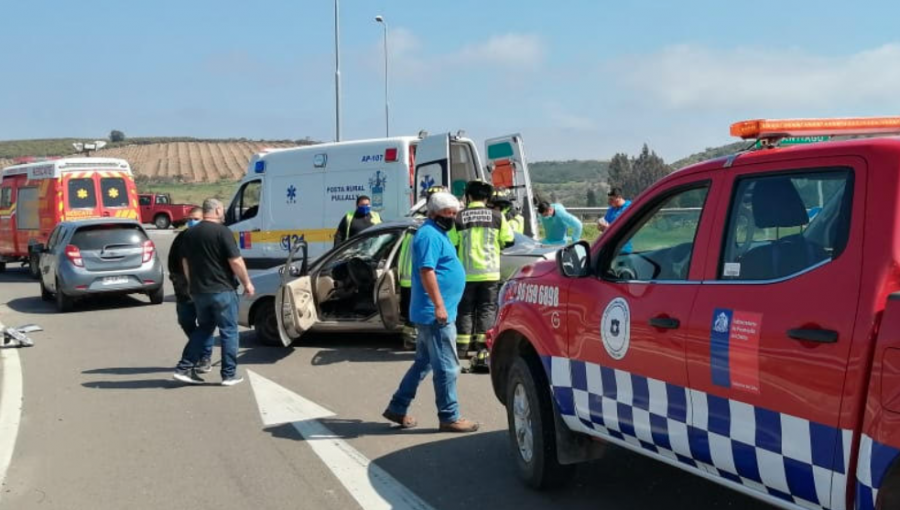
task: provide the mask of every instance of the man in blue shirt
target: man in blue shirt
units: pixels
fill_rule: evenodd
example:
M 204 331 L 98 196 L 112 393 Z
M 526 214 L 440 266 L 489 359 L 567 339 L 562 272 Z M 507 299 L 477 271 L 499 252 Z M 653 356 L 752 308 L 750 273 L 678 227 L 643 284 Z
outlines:
M 598 220 L 598 228 L 601 233 L 605 232 L 614 221 L 631 205 L 631 201 L 624 199 L 621 188 L 617 187 L 612 187 L 608 193 L 608 203 L 609 207 L 604 217 Z
M 447 234 L 453 227 L 459 207 L 459 200 L 450 193 L 440 192 L 432 195 L 428 201 L 428 218 L 415 234 L 412 243 L 412 277 L 410 319 L 416 326 L 417 334 L 416 357 L 414 363 L 406 373 L 382 416 L 404 428 L 414 428 L 418 423 L 407 412 L 421 382 L 433 368 L 433 379 L 441 431 L 450 432 L 473 432 L 478 430 L 479 424 L 460 417 L 456 386 L 457 377 L 460 371 L 456 348 L 456 322 L 457 309 L 465 287 L 465 271 Z
M 570 241 L 574 242 L 580 240 L 583 228 L 583 226 L 580 220 L 566 211 L 562 205 L 558 203 L 539 202 L 538 207 L 538 211 L 541 216 L 541 221 L 544 232 L 544 238 L 541 243 L 550 244 L 565 244 Z M 567 235 L 570 228 L 572 232 L 571 237 Z

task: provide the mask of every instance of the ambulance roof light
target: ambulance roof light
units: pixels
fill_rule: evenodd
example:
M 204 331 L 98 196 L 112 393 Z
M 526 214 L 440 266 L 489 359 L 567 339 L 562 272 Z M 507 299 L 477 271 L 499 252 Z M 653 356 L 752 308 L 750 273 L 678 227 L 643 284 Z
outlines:
M 428 137 L 428 132 L 425 130 L 420 130 L 419 134 L 418 132 L 418 137 L 421 139 Z
M 810 119 L 794 119 L 774 120 L 760 119 L 743 121 L 732 124 L 730 128 L 730 135 L 744 139 L 774 139 L 799 136 L 834 135 L 868 135 L 894 133 L 900 133 L 900 117 L 861 117 L 857 118 Z

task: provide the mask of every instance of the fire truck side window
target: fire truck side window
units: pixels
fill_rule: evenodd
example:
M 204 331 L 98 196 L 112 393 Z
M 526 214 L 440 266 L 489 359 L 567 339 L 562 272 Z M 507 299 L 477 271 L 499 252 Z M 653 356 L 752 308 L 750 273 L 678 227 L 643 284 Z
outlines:
M 7 187 L 0 189 L 0 209 L 5 209 L 10 207 L 12 203 L 12 188 Z
M 110 178 L 101 178 L 101 187 L 102 199 L 104 207 L 128 207 L 128 190 L 124 179 L 118 177 Z
M 838 256 L 846 245 L 849 233 L 853 183 L 852 170 L 840 168 L 836 169 L 823 169 L 771 176 L 741 178 L 736 182 L 730 212 L 723 259 L 719 269 L 719 278 L 727 280 L 769 280 L 783 278 L 799 273 Z
M 82 208 L 92 208 L 96 207 L 96 196 L 93 178 L 78 178 L 68 180 L 68 200 L 69 208 L 75 209 Z
M 679 191 L 653 206 L 647 211 L 641 214 L 636 226 L 629 230 L 628 234 L 617 243 L 616 254 L 603 272 L 606 277 L 618 280 L 639 281 L 668 281 L 687 280 L 689 272 L 695 238 L 708 190 L 708 185 L 704 182 L 699 186 Z

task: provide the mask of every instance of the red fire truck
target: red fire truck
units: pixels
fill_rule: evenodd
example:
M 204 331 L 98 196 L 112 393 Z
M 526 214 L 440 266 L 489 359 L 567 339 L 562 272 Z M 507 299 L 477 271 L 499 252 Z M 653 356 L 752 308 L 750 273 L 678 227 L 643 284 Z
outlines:
M 557 251 L 557 259 L 523 267 L 501 290 L 498 320 L 489 333 L 493 388 L 507 410 L 510 441 L 519 475 L 532 486 L 545 487 L 567 481 L 574 463 L 599 457 L 610 443 L 664 462 L 785 509 L 900 509 L 900 139 L 882 134 L 900 132 L 900 117 L 743 122 L 732 125 L 732 134 L 749 140 L 747 151 L 697 164 L 669 175 L 641 194 L 593 245 L 579 242 Z M 837 135 L 877 135 L 867 138 L 828 140 Z
M 0 272 L 10 262 L 28 262 L 33 276 L 37 277 L 37 255 L 30 248 L 37 243 L 46 244 L 48 236 L 58 222 L 66 220 L 109 217 L 138 219 L 139 213 L 136 188 L 129 164 L 122 159 L 98 158 L 67 158 L 8 167 L 2 171 L 0 183 Z

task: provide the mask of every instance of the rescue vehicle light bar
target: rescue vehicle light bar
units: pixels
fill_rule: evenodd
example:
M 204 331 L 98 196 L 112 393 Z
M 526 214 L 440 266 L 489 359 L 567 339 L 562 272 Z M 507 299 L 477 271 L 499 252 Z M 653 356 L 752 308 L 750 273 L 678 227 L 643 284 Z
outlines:
M 768 120 L 762 119 L 742 121 L 732 124 L 730 128 L 730 135 L 744 139 L 774 139 L 799 136 L 830 135 L 861 135 L 895 133 L 900 133 L 900 117 L 865 117 L 861 118 L 803 119 Z

